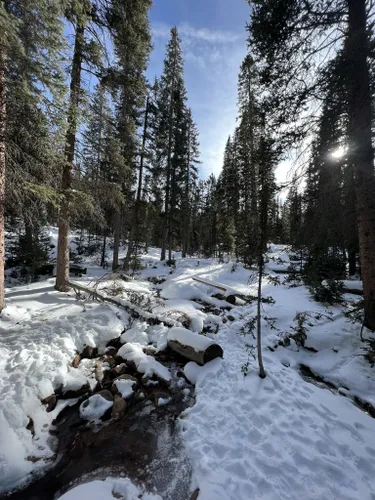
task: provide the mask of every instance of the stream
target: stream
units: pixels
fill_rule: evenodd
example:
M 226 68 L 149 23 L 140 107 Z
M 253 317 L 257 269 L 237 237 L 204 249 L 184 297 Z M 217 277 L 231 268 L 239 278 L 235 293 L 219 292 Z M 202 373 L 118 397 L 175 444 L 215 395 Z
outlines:
M 176 426 L 176 420 L 184 409 L 194 404 L 194 389 L 182 376 L 180 364 L 174 360 L 166 364 L 171 371 L 173 378 L 171 388 L 165 389 L 157 385 L 142 385 L 122 417 L 117 420 L 113 419 L 108 420 L 99 425 L 89 424 L 80 418 L 79 407 L 84 398 L 80 398 L 74 405 L 65 407 L 54 421 L 49 433 L 57 439 L 56 460 L 52 468 L 22 489 L 8 494 L 6 500 L 55 500 L 74 486 L 96 479 L 104 479 L 108 477 L 129 477 L 135 484 L 144 485 L 147 490 L 159 494 L 165 500 L 181 500 L 190 499 L 191 467 L 183 452 L 183 445 Z M 157 406 L 158 397 L 171 397 L 170 402 L 163 406 Z
M 359 397 L 350 395 L 339 390 L 339 388 L 334 385 L 318 375 L 311 370 L 308 366 L 301 364 L 299 368 L 300 374 L 303 379 L 307 382 L 311 383 L 320 388 L 329 390 L 333 393 L 349 399 L 353 404 L 364 412 L 371 417 L 375 419 L 375 409 L 370 403 L 359 398 Z

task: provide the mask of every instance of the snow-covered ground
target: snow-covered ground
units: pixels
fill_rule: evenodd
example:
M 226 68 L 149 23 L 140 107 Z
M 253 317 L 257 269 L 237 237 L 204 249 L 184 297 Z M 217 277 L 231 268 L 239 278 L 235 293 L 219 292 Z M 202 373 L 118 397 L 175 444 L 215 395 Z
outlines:
M 220 264 L 213 259 L 182 259 L 177 255 L 176 269 L 169 275 L 170 269 L 158 261 L 159 250 L 151 249 L 142 259 L 146 267 L 136 281 L 122 283 L 122 297 L 126 299 L 133 290 L 154 299 L 154 292 L 148 278 L 163 276 L 167 281 L 157 286 L 161 298 L 155 303 L 152 311 L 177 321 L 190 317 L 189 330 L 200 333 L 208 325 L 219 327 L 216 333 L 205 333 L 224 349 L 224 360 L 217 359 L 201 367 L 188 362 L 184 373 L 196 386 L 196 404 L 182 414 L 177 424 L 194 471 L 191 490 L 200 489 L 199 500 L 300 499 L 373 499 L 375 488 L 375 420 L 352 403 L 351 395 L 375 405 L 374 369 L 363 357 L 363 344 L 359 337 L 360 326 L 349 323 L 344 316 L 342 307 L 326 307 L 313 301 L 305 287 L 288 288 L 285 284 L 275 287 L 266 276 L 263 282 L 263 296 L 273 296 L 275 305 L 263 304 L 263 316 L 274 319 L 263 322 L 263 350 L 267 379 L 261 380 L 257 374 L 257 366 L 246 346 L 256 345 L 252 336 L 243 334 L 245 325 L 255 314 L 255 305 L 229 306 L 230 310 L 215 314 L 206 310 L 207 303 L 217 308 L 223 305 L 223 300 L 213 297 L 219 291 L 208 284 L 195 281 L 193 277 L 220 283 L 242 294 L 256 295 L 255 275 L 238 264 Z M 77 302 L 74 293 L 62 294 L 54 291 L 52 279 L 30 285 L 7 289 L 7 307 L 0 320 L 0 490 L 5 491 L 26 479 L 30 473 L 46 467 L 53 456 L 54 444 L 48 432 L 49 426 L 62 405 L 48 414 L 40 401 L 60 386 L 65 390 L 95 383 L 89 359 L 74 369 L 70 365 L 74 354 L 86 345 L 96 346 L 102 350 L 109 339 L 119 336 L 128 323 L 128 314 L 113 305 Z M 151 342 L 157 351 L 165 348 L 169 329 L 161 324 L 150 328 L 145 322 L 137 321 L 122 334 L 126 354 L 148 374 L 152 371 L 168 380 L 168 370 L 142 351 Z M 125 479 L 114 491 L 114 479 L 80 488 L 61 498 L 93 498 L 102 491 L 100 498 L 110 498 L 113 491 L 121 498 L 134 498 L 125 489 L 134 487 L 134 495 L 143 493 Z M 297 312 L 308 312 L 308 329 L 306 345 L 318 352 L 297 347 L 293 341 L 289 347 L 277 346 L 281 335 L 291 332 Z M 301 363 L 340 389 L 335 392 L 314 385 L 302 379 L 299 368 Z M 273 245 L 270 253 L 269 270 L 289 265 L 289 254 L 286 247 Z M 93 264 L 81 282 L 90 283 L 105 273 Z M 31 417 L 34 423 L 35 437 L 26 427 Z M 144 493 L 143 499 L 159 498 L 152 494 Z

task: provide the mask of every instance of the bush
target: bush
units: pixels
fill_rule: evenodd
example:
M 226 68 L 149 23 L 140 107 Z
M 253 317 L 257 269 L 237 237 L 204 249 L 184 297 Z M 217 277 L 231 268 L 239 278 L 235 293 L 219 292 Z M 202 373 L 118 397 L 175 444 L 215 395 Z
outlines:
M 27 238 L 25 234 L 20 234 L 17 241 L 9 248 L 10 255 L 6 261 L 6 268 L 18 268 L 20 277 L 26 281 L 34 281 L 39 273 L 37 272 L 49 262 L 49 254 L 51 246 L 49 237 L 41 231 L 35 231 L 32 236 L 31 240 Z
M 321 302 L 331 304 L 329 305 L 337 304 L 342 302 L 342 298 L 344 291 L 344 285 L 342 281 L 334 279 L 328 279 L 330 280 L 325 280 L 321 283 L 314 285 L 310 286 L 310 290 L 314 298 L 317 302 Z

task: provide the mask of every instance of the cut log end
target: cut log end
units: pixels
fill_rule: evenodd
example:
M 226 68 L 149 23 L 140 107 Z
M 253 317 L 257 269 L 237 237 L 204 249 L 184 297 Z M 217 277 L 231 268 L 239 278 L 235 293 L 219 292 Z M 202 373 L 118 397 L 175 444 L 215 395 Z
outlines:
M 218 357 L 224 358 L 223 357 L 223 349 L 217 344 L 212 344 L 205 350 L 203 358 L 204 364 L 209 362 Z
M 223 357 L 223 349 L 211 340 L 182 328 L 176 328 L 171 330 L 168 340 L 168 346 L 173 350 L 184 357 L 201 365 L 203 365 L 218 357 Z

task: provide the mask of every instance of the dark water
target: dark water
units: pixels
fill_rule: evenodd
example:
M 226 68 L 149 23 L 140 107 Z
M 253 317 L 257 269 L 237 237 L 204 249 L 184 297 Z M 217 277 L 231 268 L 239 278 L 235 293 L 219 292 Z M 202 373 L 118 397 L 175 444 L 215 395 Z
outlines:
M 304 365 L 299 365 L 300 373 L 303 379 L 308 382 L 311 383 L 320 388 L 329 390 L 335 394 L 340 396 L 345 397 L 352 401 L 354 405 L 373 418 L 375 418 L 375 409 L 370 403 L 359 398 L 359 397 L 350 395 L 339 391 L 339 388 L 332 384 L 313 372 L 308 366 Z M 348 388 L 345 389 L 349 390 Z
M 160 494 L 164 500 L 182 500 L 189 499 L 191 495 L 190 489 L 191 467 L 184 454 L 183 446 L 176 428 L 176 420 L 184 409 L 194 403 L 192 387 L 180 379 L 180 387 L 176 386 L 169 392 L 172 399 L 170 403 L 161 407 L 155 407 L 155 401 L 160 395 L 164 396 L 166 390 L 159 387 L 141 387 L 146 398 L 140 399 L 136 396 L 123 417 L 115 421 L 110 420 L 99 426 L 88 425 L 79 418 L 80 401 L 73 406 L 65 408 L 59 415 L 51 432 L 58 439 L 57 458 L 55 465 L 44 476 L 37 478 L 24 489 L 14 492 L 7 496 L 7 500 L 51 500 L 56 499 L 73 486 L 94 479 L 104 479 L 109 476 L 116 477 L 128 477 L 137 484 L 144 484 L 147 490 Z M 181 388 L 189 388 L 191 396 L 185 396 Z

